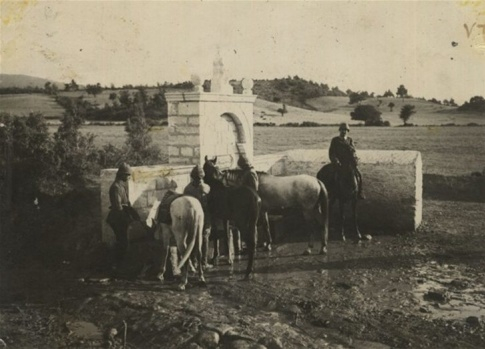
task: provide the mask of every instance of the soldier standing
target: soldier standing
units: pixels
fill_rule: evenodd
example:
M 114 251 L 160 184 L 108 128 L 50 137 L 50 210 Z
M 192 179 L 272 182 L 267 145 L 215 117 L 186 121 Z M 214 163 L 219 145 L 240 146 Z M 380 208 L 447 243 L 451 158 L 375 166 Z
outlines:
M 208 264 L 209 240 L 211 229 L 211 219 L 210 214 L 208 208 L 208 200 L 207 196 L 210 190 L 210 187 L 202 181 L 205 175 L 202 167 L 200 165 L 196 165 L 192 170 L 190 174 L 191 181 L 184 189 L 184 194 L 192 196 L 198 199 L 200 202 L 204 212 L 204 226 L 203 230 L 202 253 L 202 263 L 204 268 L 209 268 L 212 266 Z
M 128 181 L 132 173 L 131 167 L 127 164 L 123 162 L 120 166 L 117 172 L 116 177 L 109 190 L 110 205 L 110 211 L 106 220 L 113 230 L 116 238 L 115 247 L 115 263 L 113 267 L 115 269 L 119 268 L 125 257 L 128 246 L 128 238 L 127 234 L 129 224 L 139 217 L 136 212 L 131 206 L 129 199 L 128 185 Z

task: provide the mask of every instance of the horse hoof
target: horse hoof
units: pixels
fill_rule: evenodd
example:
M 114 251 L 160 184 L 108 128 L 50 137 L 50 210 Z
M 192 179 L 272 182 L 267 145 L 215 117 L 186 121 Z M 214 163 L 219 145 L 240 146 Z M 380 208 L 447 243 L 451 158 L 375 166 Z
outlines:
M 163 273 L 159 273 L 156 278 L 157 279 L 161 282 L 163 283 L 164 282 L 164 278 Z
M 365 234 L 367 235 L 364 235 L 362 239 L 365 241 L 370 241 L 372 240 L 372 236 L 369 234 Z
M 308 249 L 304 251 L 303 254 L 305 256 L 311 255 L 312 254 L 311 249 Z
M 327 253 L 327 248 L 325 247 L 320 250 L 320 255 L 326 255 Z
M 178 287 L 178 288 L 180 291 L 184 291 L 186 288 L 185 284 L 180 284 Z
M 268 252 L 269 252 L 273 249 L 272 248 L 270 244 L 266 244 L 268 245 L 264 246 L 263 251 Z

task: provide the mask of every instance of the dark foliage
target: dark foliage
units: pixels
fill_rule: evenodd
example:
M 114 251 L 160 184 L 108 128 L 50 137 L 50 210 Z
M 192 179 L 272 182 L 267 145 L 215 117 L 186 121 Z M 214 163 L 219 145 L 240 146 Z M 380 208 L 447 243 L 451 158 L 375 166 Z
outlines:
M 331 88 L 326 84 L 308 81 L 297 76 L 290 77 L 268 80 L 255 80 L 254 83 L 253 92 L 260 98 L 269 101 L 278 103 L 282 102 L 288 105 L 314 110 L 314 108 L 306 104 L 307 99 L 325 96 L 344 96 L 347 94 L 336 87 Z
M 412 115 L 416 113 L 415 106 L 413 105 L 405 104 L 401 109 L 399 117 L 403 120 L 405 126 L 407 123 L 407 122 Z
M 485 99 L 481 96 L 475 96 L 471 98 L 469 102 L 465 102 L 462 106 L 458 107 L 459 112 L 460 111 L 465 111 L 478 112 L 484 114 L 485 114 Z

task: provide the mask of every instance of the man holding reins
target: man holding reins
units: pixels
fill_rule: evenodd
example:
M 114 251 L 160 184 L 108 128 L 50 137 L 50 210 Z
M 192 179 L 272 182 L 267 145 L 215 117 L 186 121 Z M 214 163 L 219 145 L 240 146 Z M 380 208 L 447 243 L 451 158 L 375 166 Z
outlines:
M 126 255 L 128 247 L 128 228 L 131 222 L 141 219 L 138 214 L 131 206 L 129 198 L 128 180 L 132 174 L 132 169 L 128 164 L 122 163 L 117 171 L 115 180 L 110 187 L 109 191 L 110 207 L 110 211 L 106 220 L 113 230 L 116 238 L 115 249 L 115 255 L 113 269 L 116 269 L 120 267 Z
M 351 165 L 355 171 L 358 187 L 358 197 L 361 199 L 366 199 L 363 193 L 362 176 L 357 166 L 358 164 L 358 158 L 356 154 L 356 150 L 352 138 L 347 135 L 350 130 L 348 123 L 340 123 L 339 130 L 340 134 L 332 139 L 329 150 L 329 157 L 334 167 L 336 178 L 337 178 L 341 165 Z

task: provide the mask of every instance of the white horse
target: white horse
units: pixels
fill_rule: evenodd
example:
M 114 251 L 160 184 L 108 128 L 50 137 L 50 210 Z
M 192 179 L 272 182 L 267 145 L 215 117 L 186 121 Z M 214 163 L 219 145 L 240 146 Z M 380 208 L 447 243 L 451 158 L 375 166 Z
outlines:
M 205 282 L 202 266 L 202 239 L 204 220 L 204 215 L 202 207 L 200 203 L 196 198 L 189 196 L 180 196 L 173 201 L 170 205 L 170 210 L 171 224 L 162 223 L 154 220 L 156 229 L 160 232 L 159 228 L 161 228 L 160 238 L 162 242 L 162 258 L 160 270 L 158 277 L 159 281 L 164 281 L 164 274 L 166 270 L 166 263 L 169 252 L 171 236 L 175 240 L 179 254 L 181 258 L 178 264 L 178 268 L 182 270 L 182 280 L 179 289 L 184 290 L 188 280 L 189 263 L 192 252 L 196 253 L 198 268 L 199 281 Z

